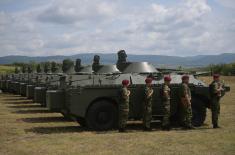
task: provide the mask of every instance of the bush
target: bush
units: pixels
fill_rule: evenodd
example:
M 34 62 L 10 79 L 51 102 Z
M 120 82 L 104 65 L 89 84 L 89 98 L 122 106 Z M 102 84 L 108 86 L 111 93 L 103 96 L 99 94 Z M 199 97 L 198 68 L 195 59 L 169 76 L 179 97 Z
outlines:
M 208 66 L 207 69 L 211 71 L 213 73 L 217 73 L 223 75 L 229 76 L 230 75 L 235 75 L 235 63 L 232 63 L 228 64 L 219 64 L 215 65 L 213 64 Z

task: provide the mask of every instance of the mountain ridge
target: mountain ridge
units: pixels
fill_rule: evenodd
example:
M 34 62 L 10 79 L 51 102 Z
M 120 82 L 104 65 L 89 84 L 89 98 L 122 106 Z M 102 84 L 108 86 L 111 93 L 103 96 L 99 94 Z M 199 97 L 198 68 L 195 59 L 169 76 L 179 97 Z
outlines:
M 223 54 L 215 55 L 206 55 L 188 56 L 184 57 L 178 56 L 156 55 L 142 55 L 128 54 L 127 60 L 130 61 L 146 61 L 151 63 L 156 66 L 177 67 L 175 66 L 192 67 L 202 67 L 210 64 L 214 64 L 229 63 L 235 62 L 235 53 L 221 53 Z M 0 57 L 0 64 L 10 64 L 16 62 L 28 62 L 33 61 L 37 62 L 52 61 L 60 62 L 64 59 L 68 58 L 74 60 L 78 58 L 80 58 L 81 59 L 83 64 L 91 64 L 93 59 L 94 54 L 95 55 L 100 55 L 100 62 L 103 64 L 112 64 L 116 63 L 117 59 L 117 54 L 115 53 L 83 53 L 79 54 L 76 54 L 68 56 L 61 55 L 49 56 L 31 56 L 13 55 Z

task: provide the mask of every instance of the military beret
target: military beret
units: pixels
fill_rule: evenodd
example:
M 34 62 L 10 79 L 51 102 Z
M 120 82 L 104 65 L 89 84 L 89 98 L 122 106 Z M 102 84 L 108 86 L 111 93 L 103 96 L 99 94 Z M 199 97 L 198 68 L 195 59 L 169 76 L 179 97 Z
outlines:
M 129 80 L 123 80 L 122 83 L 122 85 L 127 86 L 129 84 Z
M 152 83 L 152 78 L 146 78 L 145 81 L 147 83 Z
M 187 75 L 183 75 L 182 77 L 182 81 L 183 80 L 189 79 L 189 76 Z
M 215 74 L 214 73 L 213 78 L 219 78 L 221 76 L 219 74 Z
M 171 77 L 169 76 L 165 76 L 164 79 L 164 81 L 171 81 Z

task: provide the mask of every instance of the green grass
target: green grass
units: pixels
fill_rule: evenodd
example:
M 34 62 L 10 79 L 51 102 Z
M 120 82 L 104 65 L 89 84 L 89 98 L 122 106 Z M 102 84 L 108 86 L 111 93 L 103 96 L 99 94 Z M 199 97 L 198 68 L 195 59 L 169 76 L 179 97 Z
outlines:
M 30 155 L 45 154 L 50 155 L 67 154 L 71 155 L 86 154 L 143 154 L 174 154 L 213 155 L 229 155 L 235 154 L 235 119 L 234 115 L 235 109 L 235 77 L 224 77 L 224 79 L 231 87 L 231 92 L 224 97 L 221 102 L 221 108 L 220 125 L 223 127 L 219 129 L 211 129 L 211 113 L 208 110 L 208 116 L 205 125 L 195 130 L 185 131 L 178 128 L 168 132 L 162 131 L 157 127 L 153 132 L 143 132 L 140 123 L 136 123 L 134 128 L 132 123 L 128 125 L 129 130 L 128 133 L 118 133 L 117 131 L 99 132 L 95 132 L 87 131 L 82 128 L 75 122 L 67 122 L 59 113 L 50 113 L 45 109 L 34 103 L 22 97 L 9 94 L 0 94 L 0 154 L 9 155 Z M 204 80 L 208 82 L 210 81 L 207 76 Z
M 0 74 L 14 73 L 15 67 L 14 66 L 10 66 L 0 65 Z

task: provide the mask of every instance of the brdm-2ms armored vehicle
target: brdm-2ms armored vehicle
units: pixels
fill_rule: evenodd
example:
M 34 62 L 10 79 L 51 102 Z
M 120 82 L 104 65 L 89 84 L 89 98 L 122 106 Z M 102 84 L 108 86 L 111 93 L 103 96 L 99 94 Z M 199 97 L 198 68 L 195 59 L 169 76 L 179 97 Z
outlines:
M 63 88 L 56 90 L 51 90 L 47 92 L 47 105 L 49 109 L 53 109 L 71 116 L 77 120 L 80 124 L 94 130 L 108 130 L 116 127 L 118 122 L 118 116 L 119 92 L 121 86 L 121 81 L 125 79 L 129 79 L 131 84 L 129 88 L 131 92 L 130 101 L 130 109 L 129 118 L 132 118 L 141 120 L 143 112 L 142 110 L 143 105 L 145 80 L 147 76 L 153 76 L 154 79 L 153 86 L 154 91 L 152 113 L 153 111 L 153 119 L 161 119 L 163 116 L 163 104 L 161 98 L 161 91 L 163 82 L 162 77 L 157 77 L 157 72 L 150 64 L 141 62 L 137 63 L 128 62 L 119 59 L 117 63 L 117 68 L 123 73 L 116 73 L 103 76 L 91 76 L 90 81 L 99 81 L 98 83 L 94 82 L 88 82 L 91 84 L 82 85 L 78 83 L 68 86 L 65 84 Z M 192 94 L 193 120 L 194 125 L 199 126 L 203 124 L 206 116 L 206 109 L 210 103 L 209 88 L 206 84 L 201 81 L 196 79 L 192 76 L 190 76 L 190 86 Z M 173 120 L 177 121 L 178 115 L 179 100 L 178 95 L 179 86 L 181 82 L 181 75 L 172 75 L 171 94 L 171 115 Z M 229 91 L 229 87 L 224 86 L 225 90 L 224 92 Z M 122 52 L 121 55 L 126 54 Z M 137 64 L 139 65 L 132 65 Z

